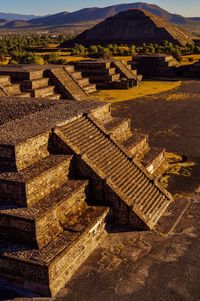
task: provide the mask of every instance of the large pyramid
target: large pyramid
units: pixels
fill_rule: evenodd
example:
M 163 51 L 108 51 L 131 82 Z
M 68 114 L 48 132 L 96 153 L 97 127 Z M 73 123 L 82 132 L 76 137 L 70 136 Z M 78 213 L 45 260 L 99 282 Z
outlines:
M 111 43 L 122 44 L 134 44 L 139 45 L 143 43 L 162 43 L 165 39 L 175 44 L 183 46 L 188 43 L 192 43 L 192 40 L 190 34 L 185 32 L 161 18 L 156 16 L 149 12 L 145 10 L 136 9 L 132 9 L 124 12 L 121 12 L 114 16 L 106 19 L 106 20 L 98 24 L 91 29 L 85 31 L 74 39 L 63 43 L 62 47 L 70 47 L 77 43 L 85 45 L 99 44 L 104 45 Z

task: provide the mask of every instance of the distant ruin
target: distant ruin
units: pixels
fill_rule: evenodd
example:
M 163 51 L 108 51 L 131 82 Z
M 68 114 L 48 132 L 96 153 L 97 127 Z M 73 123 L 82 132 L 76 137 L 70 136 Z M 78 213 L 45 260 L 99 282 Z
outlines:
M 86 45 L 84 46 L 93 45 L 98 45 L 96 44 L 105 45 L 112 43 L 133 45 L 131 44 L 140 45 L 146 43 L 156 43 L 161 44 L 165 40 L 184 47 L 188 43 L 193 44 L 192 36 L 188 33 L 177 27 L 171 24 L 165 20 L 154 15 L 147 11 L 138 9 L 134 9 L 123 12 L 121 12 L 114 16 L 106 19 L 106 20 L 98 24 L 91 29 L 85 31 L 72 40 L 64 42 L 61 47 L 73 47 L 76 43 Z

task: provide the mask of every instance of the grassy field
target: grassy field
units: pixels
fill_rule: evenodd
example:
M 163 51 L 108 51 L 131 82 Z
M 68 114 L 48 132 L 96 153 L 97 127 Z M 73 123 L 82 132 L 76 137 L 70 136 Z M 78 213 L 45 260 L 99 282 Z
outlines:
M 144 96 L 151 95 L 171 90 L 176 88 L 180 86 L 181 85 L 181 81 L 177 81 L 173 82 L 167 81 L 166 82 L 162 81 L 144 81 L 146 82 L 142 82 L 141 86 L 132 88 L 128 90 L 102 90 L 97 93 L 97 96 L 100 101 L 120 102 L 138 98 Z

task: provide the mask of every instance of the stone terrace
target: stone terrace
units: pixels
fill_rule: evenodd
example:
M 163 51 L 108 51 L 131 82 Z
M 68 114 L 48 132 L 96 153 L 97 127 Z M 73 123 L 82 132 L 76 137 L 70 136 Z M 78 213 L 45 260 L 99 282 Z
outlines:
M 123 143 L 114 138 L 116 134 L 120 137 L 128 138 L 130 134 L 127 127 L 129 123 L 125 120 L 120 127 L 112 127 L 110 123 L 109 104 L 101 104 L 93 102 L 80 103 L 71 101 L 63 102 L 58 100 L 10 99 L 6 97 L 0 99 L 2 106 L 1 113 L 4 117 L 0 126 L 0 228 L 1 232 L 0 253 L 0 274 L 3 278 L 16 284 L 45 296 L 55 296 L 58 291 L 70 278 L 106 235 L 105 224 L 110 223 L 122 225 L 130 225 L 135 228 L 148 229 L 156 227 L 158 221 L 162 221 L 162 216 L 173 200 L 172 196 L 164 189 L 160 185 L 140 163 L 129 155 L 123 147 Z

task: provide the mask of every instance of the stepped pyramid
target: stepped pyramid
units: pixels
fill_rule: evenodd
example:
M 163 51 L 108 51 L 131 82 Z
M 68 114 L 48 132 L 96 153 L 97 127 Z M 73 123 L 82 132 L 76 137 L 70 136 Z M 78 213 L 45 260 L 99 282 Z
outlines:
M 135 69 L 133 70 L 130 65 L 128 65 L 125 61 L 117 60 L 106 60 L 101 59 L 97 60 L 84 60 L 76 62 L 75 65 L 76 70 L 81 71 L 82 75 L 88 77 L 91 83 L 96 84 L 97 89 L 127 89 L 140 85 L 142 80 L 142 76 L 137 74 L 137 70 Z
M 173 200 L 172 196 L 155 180 L 136 158 L 141 156 L 141 149 L 128 130 L 129 123 L 126 119 L 122 122 L 111 120 L 110 104 L 101 104 L 93 102 L 82 102 L 51 100 L 10 98 L 6 97 L 0 99 L 4 119 L 0 119 L 0 229 L 1 233 L 0 246 L 0 277 L 9 282 L 31 290 L 45 296 L 55 296 L 58 291 L 70 278 L 106 235 L 105 227 L 107 223 L 132 225 L 138 229 L 153 229 Z M 133 141 L 129 145 L 129 150 L 125 146 L 128 140 Z
M 188 43 L 193 43 L 192 39 L 190 34 L 175 26 L 171 24 L 165 20 L 145 10 L 136 9 L 132 9 L 124 12 L 121 12 L 114 16 L 106 19 L 106 20 L 98 24 L 91 29 L 85 31 L 79 35 L 73 40 L 64 42 L 61 46 L 64 47 L 73 47 L 76 43 L 86 45 L 84 46 L 101 44 L 102 45 L 106 45 L 110 43 L 123 44 L 127 44 L 131 45 L 133 44 L 140 45 L 145 42 L 146 43 L 157 43 L 159 44 L 166 40 L 175 44 L 179 45 L 184 46 Z
M 168 54 L 151 54 L 147 55 L 137 55 L 132 58 L 133 59 L 129 63 L 132 67 L 137 69 L 139 73 L 143 75 L 144 79 L 155 77 L 172 77 L 176 75 L 178 70 L 179 64 L 179 62 L 172 56 Z
M 9 66 L 0 67 L 0 95 L 3 96 L 22 97 L 29 98 L 31 97 L 36 98 L 61 99 L 73 100 L 80 101 L 87 100 L 89 95 L 96 92 L 96 84 L 90 84 L 88 78 L 83 78 L 81 72 L 77 72 L 72 65 L 63 66 L 55 65 L 46 65 L 42 66 L 32 65 L 25 65 L 11 66 L 7 65 Z

